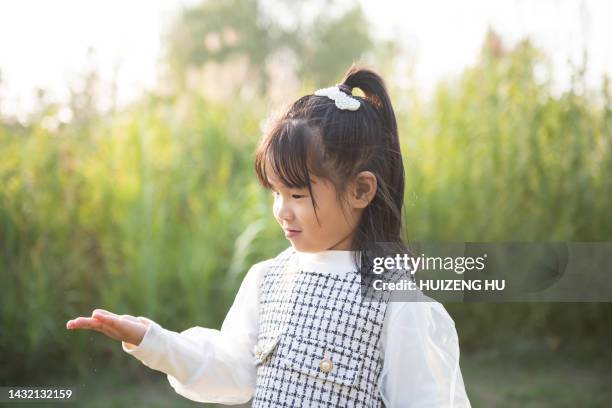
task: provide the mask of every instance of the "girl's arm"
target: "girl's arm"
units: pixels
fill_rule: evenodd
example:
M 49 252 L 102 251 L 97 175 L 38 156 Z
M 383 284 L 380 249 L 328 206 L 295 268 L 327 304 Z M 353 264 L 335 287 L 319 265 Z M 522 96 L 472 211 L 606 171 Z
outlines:
M 195 401 L 211 403 L 234 404 L 245 403 L 252 397 L 255 386 L 256 368 L 254 364 L 253 350 L 258 337 L 259 281 L 265 267 L 265 261 L 252 266 L 244 279 L 220 330 L 198 327 L 194 327 L 179 333 L 167 330 L 151 320 L 142 342 L 137 346 L 123 342 L 122 346 L 125 351 L 137 358 L 147 366 L 167 374 L 169 382 L 176 392 Z
M 457 333 L 452 319 L 441 303 L 431 301 L 389 302 L 381 340 L 381 351 L 384 357 L 383 369 L 378 383 L 383 399 L 388 407 L 408 407 L 431 408 L 438 407 L 461 408 L 471 408 L 470 403 L 466 393 L 459 364 L 459 349 Z

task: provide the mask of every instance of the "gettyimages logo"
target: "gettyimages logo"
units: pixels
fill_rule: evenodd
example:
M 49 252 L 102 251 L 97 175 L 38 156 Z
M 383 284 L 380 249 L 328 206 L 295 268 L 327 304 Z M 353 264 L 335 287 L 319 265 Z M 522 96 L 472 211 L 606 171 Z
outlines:
M 382 274 L 385 270 L 398 269 L 403 269 L 409 271 L 412 275 L 418 270 L 451 270 L 458 274 L 462 274 L 467 270 L 483 270 L 485 267 L 486 253 L 481 256 L 475 257 L 454 257 L 426 256 L 422 254 L 418 257 L 411 256 L 406 253 L 402 254 L 396 254 L 395 257 L 378 257 L 374 258 L 374 265 L 371 271 L 376 274 Z
M 387 243 L 378 243 L 368 251 L 364 251 L 361 270 L 362 284 L 362 294 L 365 300 L 380 300 L 381 293 L 392 294 L 390 301 L 416 301 L 431 300 L 444 301 L 515 302 L 519 301 L 540 302 L 587 302 L 612 301 L 612 242 L 592 243 L 550 243 L 518 242 L 506 243 L 464 242 L 460 243 L 412 243 L 406 248 L 399 248 L 397 244 Z

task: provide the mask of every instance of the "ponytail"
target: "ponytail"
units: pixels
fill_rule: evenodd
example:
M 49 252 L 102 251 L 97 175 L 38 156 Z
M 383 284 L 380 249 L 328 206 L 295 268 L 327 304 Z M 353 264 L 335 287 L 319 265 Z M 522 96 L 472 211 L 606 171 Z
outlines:
M 362 90 L 365 96 L 365 100 L 369 102 L 379 110 L 389 131 L 397 136 L 397 123 L 395 114 L 383 78 L 371 69 L 366 68 L 353 64 L 345 74 L 342 84 L 351 89 L 358 88 Z

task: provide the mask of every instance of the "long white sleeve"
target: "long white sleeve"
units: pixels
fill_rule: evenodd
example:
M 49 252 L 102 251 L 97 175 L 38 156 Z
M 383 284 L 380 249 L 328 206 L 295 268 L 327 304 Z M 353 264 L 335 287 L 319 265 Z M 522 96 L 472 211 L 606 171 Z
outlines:
M 470 403 L 466 393 L 459 365 L 459 349 L 457 333 L 452 319 L 440 303 L 431 301 L 414 301 L 412 302 L 390 302 L 388 308 L 381 338 L 381 348 L 384 358 L 383 370 L 379 380 L 379 389 L 386 405 L 390 407 L 447 408 L 471 408 Z
M 150 324 L 141 343 L 137 346 L 122 343 L 123 350 L 140 360 L 144 365 L 167 374 L 168 381 L 178 394 L 195 401 L 211 403 L 238 404 L 248 402 L 254 393 L 256 377 L 256 368 L 253 362 L 253 350 L 257 340 L 258 330 L 258 298 L 259 284 L 265 262 L 260 262 L 250 269 L 244 279 L 233 303 L 223 322 L 221 330 L 194 327 L 179 333 L 164 329 L 158 324 L 145 318 Z

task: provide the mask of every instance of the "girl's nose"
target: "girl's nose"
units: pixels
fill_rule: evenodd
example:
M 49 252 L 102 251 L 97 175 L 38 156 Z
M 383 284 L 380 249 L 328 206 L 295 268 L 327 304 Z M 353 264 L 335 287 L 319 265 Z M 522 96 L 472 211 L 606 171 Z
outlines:
M 288 221 L 292 220 L 294 215 L 291 207 L 289 204 L 288 200 L 285 200 L 281 197 L 277 197 L 274 204 L 274 211 L 275 215 L 278 220 L 284 220 Z

